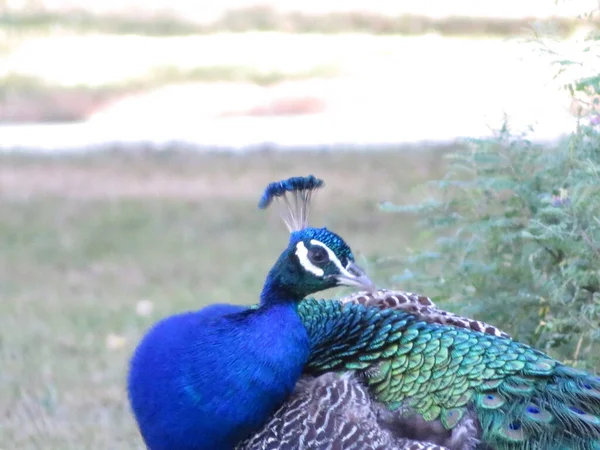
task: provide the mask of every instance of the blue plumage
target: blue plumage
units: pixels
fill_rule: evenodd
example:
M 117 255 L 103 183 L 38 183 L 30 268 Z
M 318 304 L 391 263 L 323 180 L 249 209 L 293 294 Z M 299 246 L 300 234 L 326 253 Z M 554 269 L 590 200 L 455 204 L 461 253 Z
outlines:
M 227 450 L 262 426 L 293 390 L 309 357 L 310 343 L 306 329 L 297 312 L 298 302 L 307 295 L 342 284 L 372 288 L 372 282 L 355 266 L 351 250 L 340 237 L 325 229 L 303 228 L 292 232 L 288 245 L 267 275 L 257 309 L 225 304 L 212 305 L 198 311 L 176 315 L 162 320 L 145 335 L 131 359 L 128 381 L 128 392 L 131 406 L 144 440 L 150 450 Z M 300 177 L 272 184 L 305 190 L 307 186 L 319 186 L 323 183 L 313 177 Z
M 323 180 L 317 178 L 312 175 L 305 177 L 294 177 L 284 180 L 270 183 L 266 188 L 260 200 L 258 205 L 260 209 L 265 209 L 271 204 L 274 199 L 281 199 L 282 203 L 280 213 L 283 220 L 290 232 L 301 230 L 308 227 L 308 221 L 310 213 L 310 203 L 312 194 L 318 189 L 325 185 Z
M 132 359 L 129 380 L 129 393 L 131 404 L 147 446 L 154 450 L 229 449 L 261 425 L 284 400 L 294 387 L 308 356 L 309 344 L 306 332 L 298 317 L 293 302 L 280 299 L 279 303 L 252 311 L 231 305 L 215 305 L 200 311 L 187 313 L 168 318 L 156 325 L 144 338 Z
M 266 209 L 275 197 L 281 197 L 291 192 L 296 192 L 306 190 L 310 191 L 324 186 L 323 180 L 316 178 L 313 174 L 306 177 L 294 177 L 284 180 L 270 183 L 266 188 L 259 202 L 259 209 Z

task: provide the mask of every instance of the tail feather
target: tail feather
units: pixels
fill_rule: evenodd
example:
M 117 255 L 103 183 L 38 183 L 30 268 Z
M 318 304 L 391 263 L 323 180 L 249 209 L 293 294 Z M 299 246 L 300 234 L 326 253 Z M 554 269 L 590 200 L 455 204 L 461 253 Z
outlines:
M 454 430 L 468 414 L 475 414 L 479 423 L 481 444 L 496 449 L 600 450 L 600 378 L 564 365 L 541 352 L 512 340 L 502 331 L 483 323 L 445 314 L 425 297 L 389 291 L 373 294 L 361 294 L 341 302 L 306 300 L 300 304 L 299 311 L 314 343 L 306 371 L 313 374 L 334 371 L 356 370 L 362 376 L 373 398 L 391 410 L 418 413 L 424 420 L 440 422 L 447 430 Z
M 541 449 L 560 449 L 597 450 L 600 445 L 600 382 L 597 378 L 558 363 L 548 375 L 531 375 L 529 379 L 521 376 L 509 376 L 496 390 L 484 391 L 487 402 L 474 402 L 483 432 L 483 440 L 500 449 L 527 448 L 528 444 L 537 445 Z

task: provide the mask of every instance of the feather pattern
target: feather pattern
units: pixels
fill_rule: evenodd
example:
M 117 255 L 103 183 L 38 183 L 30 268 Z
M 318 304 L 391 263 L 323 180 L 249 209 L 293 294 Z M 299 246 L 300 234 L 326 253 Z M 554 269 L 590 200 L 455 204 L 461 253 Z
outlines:
M 294 392 L 288 401 L 277 411 L 269 422 L 257 433 L 237 446 L 237 450 L 449 450 L 435 443 L 400 438 L 394 435 L 393 426 L 387 427 L 382 416 L 389 414 L 383 407 L 372 401 L 365 385 L 349 373 L 341 375 L 329 373 L 314 378 L 308 376 L 299 381 Z
M 469 444 L 448 445 L 448 448 L 473 448 L 481 441 L 479 448 L 508 449 L 561 449 L 598 450 L 600 446 L 600 378 L 561 364 L 541 352 L 502 335 L 500 330 L 479 331 L 480 323 L 467 320 L 453 325 L 444 322 L 448 316 L 441 314 L 425 317 L 413 312 L 373 306 L 372 299 L 360 295 L 349 301 L 317 300 L 312 299 L 301 302 L 298 311 L 311 339 L 311 355 L 304 371 L 314 376 L 329 372 L 353 371 L 369 389 L 371 398 L 402 418 L 419 417 L 425 421 L 439 423 L 450 432 L 450 440 L 464 432 L 466 422 L 476 417 L 477 427 L 465 435 Z
M 238 446 L 236 450 L 307 449 L 331 449 L 366 450 L 370 449 L 411 450 L 427 450 L 472 449 L 477 444 L 480 433 L 476 417 L 472 412 L 461 418 L 460 422 L 451 430 L 446 429 L 441 421 L 426 421 L 418 414 L 404 415 L 390 409 L 373 399 L 359 371 L 352 370 L 336 374 L 331 372 L 316 376 L 305 375 L 297 384 L 294 392 L 261 430 Z M 359 304 L 370 308 L 399 310 L 411 313 L 428 322 L 454 325 L 498 336 L 506 336 L 504 332 L 488 324 L 455 315 L 437 308 L 430 298 L 410 293 L 383 289 L 372 293 L 360 292 L 340 299 L 341 303 Z
M 385 289 L 380 289 L 374 292 L 358 292 L 339 299 L 343 303 L 351 303 L 360 304 L 366 307 L 375 307 L 379 309 L 392 309 L 405 311 L 414 315 L 424 321 L 431 323 L 435 323 L 454 326 L 506 338 L 510 337 L 507 333 L 494 326 L 484 322 L 461 316 L 452 313 L 438 308 L 430 298 L 423 295 L 402 291 L 396 291 Z

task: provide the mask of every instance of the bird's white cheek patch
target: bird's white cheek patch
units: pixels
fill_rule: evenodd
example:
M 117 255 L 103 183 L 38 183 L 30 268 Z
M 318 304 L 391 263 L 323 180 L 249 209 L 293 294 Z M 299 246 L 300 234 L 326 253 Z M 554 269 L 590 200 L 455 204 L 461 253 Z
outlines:
M 296 251 L 295 253 L 304 269 L 317 276 L 322 277 L 324 274 L 324 270 L 316 266 L 308 260 L 308 250 L 302 241 L 297 243 L 296 247 Z

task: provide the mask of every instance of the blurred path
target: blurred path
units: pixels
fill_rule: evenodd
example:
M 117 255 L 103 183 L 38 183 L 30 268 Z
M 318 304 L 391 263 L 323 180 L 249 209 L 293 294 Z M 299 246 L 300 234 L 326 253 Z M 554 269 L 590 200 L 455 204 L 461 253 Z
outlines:
M 314 148 L 367 148 L 374 145 L 437 144 L 454 142 L 457 138 L 490 136 L 501 124 L 505 113 L 510 125 L 518 131 L 533 126 L 532 139 L 542 141 L 552 141 L 571 131 L 575 123 L 567 96 L 551 78 L 556 72 L 547 59 L 535 53 L 531 47 L 514 41 L 445 39 L 436 36 L 414 37 L 380 37 L 351 35 L 342 39 L 328 38 L 310 43 L 312 38 L 281 35 L 270 38 L 279 54 L 304 54 L 312 48 L 311 62 L 335 62 L 340 72 L 338 77 L 289 82 L 269 87 L 238 83 L 200 83 L 172 86 L 122 99 L 91 115 L 86 122 L 71 124 L 0 126 L 0 150 L 41 151 L 85 151 L 90 149 L 139 146 L 157 149 L 178 145 L 200 150 L 223 149 L 238 151 L 267 147 L 271 149 Z M 266 58 L 275 47 L 263 51 L 260 58 Z

